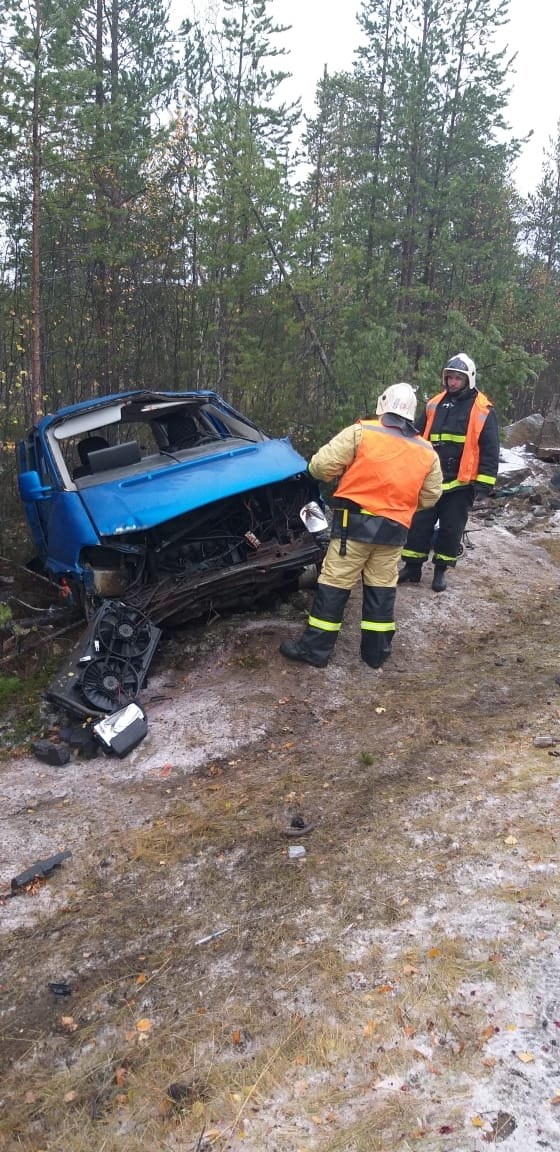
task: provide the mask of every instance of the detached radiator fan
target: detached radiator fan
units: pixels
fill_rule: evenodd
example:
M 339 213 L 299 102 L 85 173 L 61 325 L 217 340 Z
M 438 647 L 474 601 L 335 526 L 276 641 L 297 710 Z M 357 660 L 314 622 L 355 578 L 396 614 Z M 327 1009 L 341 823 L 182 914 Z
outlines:
M 104 607 L 97 620 L 95 632 L 101 651 L 135 663 L 146 653 L 152 640 L 153 627 L 148 618 L 139 611 L 118 602 L 112 602 Z
M 90 661 L 82 673 L 80 686 L 83 696 L 92 709 L 102 712 L 111 713 L 132 702 L 139 691 L 139 675 L 132 663 L 111 655 Z
M 76 648 L 47 691 L 47 697 L 78 715 L 88 717 L 94 714 L 113 714 L 136 700 L 136 696 L 146 684 L 149 667 L 161 635 L 161 630 L 140 610 L 119 600 L 110 600 L 103 603 L 89 623 L 86 635 Z

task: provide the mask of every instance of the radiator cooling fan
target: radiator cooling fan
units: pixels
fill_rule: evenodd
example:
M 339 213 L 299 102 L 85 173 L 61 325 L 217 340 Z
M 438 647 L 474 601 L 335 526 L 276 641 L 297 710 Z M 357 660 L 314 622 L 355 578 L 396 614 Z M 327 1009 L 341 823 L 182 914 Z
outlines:
M 126 661 L 136 662 L 146 653 L 152 640 L 152 624 L 140 611 L 118 603 L 108 605 L 98 620 L 95 632 L 101 651 Z
M 82 694 L 91 708 L 101 712 L 111 713 L 133 702 L 139 690 L 139 675 L 133 664 L 122 658 L 110 654 L 91 661 L 83 671 L 80 686 Z
M 112 714 L 136 702 L 137 695 L 146 686 L 148 670 L 162 632 L 142 611 L 120 600 L 105 600 L 90 621 L 84 638 L 71 654 L 66 664 L 46 693 L 47 697 L 80 716 L 91 717 L 92 713 Z

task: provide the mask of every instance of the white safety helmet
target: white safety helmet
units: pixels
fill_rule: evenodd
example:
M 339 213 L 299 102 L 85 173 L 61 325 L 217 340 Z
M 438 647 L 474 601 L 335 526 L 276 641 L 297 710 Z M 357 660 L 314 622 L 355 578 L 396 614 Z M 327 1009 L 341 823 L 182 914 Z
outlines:
M 413 389 L 408 383 L 402 382 L 390 386 L 382 393 L 377 402 L 376 415 L 391 413 L 402 417 L 410 421 L 414 420 L 416 409 L 416 397 Z
M 442 377 L 444 388 L 446 385 L 446 379 L 448 374 L 453 374 L 458 373 L 465 376 L 470 389 L 475 389 L 476 385 L 476 366 L 473 360 L 464 353 L 461 352 L 449 360 L 445 366 L 442 373 Z

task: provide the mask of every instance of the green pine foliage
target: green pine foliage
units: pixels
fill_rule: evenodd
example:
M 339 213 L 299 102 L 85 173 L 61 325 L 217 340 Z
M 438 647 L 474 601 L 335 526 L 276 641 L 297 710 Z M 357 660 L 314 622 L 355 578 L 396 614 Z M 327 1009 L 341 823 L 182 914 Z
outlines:
M 378 392 L 395 380 L 409 379 L 424 397 L 439 387 L 442 362 L 462 348 L 477 360 L 480 386 L 495 400 L 504 421 L 550 399 L 559 368 L 560 146 L 556 141 L 535 191 L 524 204 L 514 188 L 512 171 L 520 146 L 505 123 L 511 63 L 495 41 L 507 17 L 507 0 L 361 0 L 353 68 L 317 78 L 315 114 L 302 125 L 299 106 L 286 104 L 282 88 L 290 67 L 270 0 L 223 0 L 214 25 L 189 18 L 173 29 L 165 0 L 117 0 L 102 6 L 91 0 L 42 0 L 42 55 L 34 57 L 33 4 L 8 0 L 0 17 L 0 138 L 4 159 L 0 181 L 0 440 L 12 442 L 30 420 L 32 115 L 37 69 L 40 81 L 40 298 L 41 396 L 49 409 L 99 393 L 132 387 L 215 388 L 277 435 L 288 432 L 306 454 L 344 423 L 372 412 Z

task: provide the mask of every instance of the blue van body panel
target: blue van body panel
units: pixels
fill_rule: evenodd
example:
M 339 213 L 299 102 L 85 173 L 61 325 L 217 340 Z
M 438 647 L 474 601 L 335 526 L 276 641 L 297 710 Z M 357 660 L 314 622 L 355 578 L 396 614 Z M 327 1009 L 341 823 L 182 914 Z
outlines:
M 80 571 L 80 552 L 84 547 L 100 545 L 99 536 L 94 527 L 79 494 L 75 492 L 55 492 L 42 503 L 48 518 L 45 528 L 48 545 L 48 565 L 52 570 L 60 571 L 71 570 L 75 572 Z

